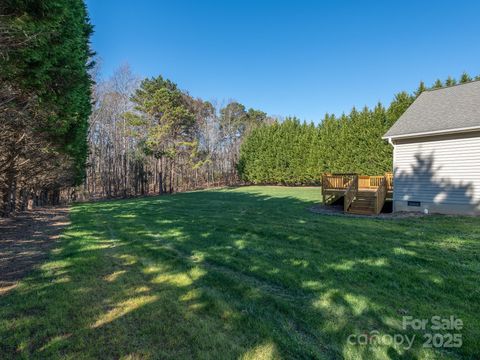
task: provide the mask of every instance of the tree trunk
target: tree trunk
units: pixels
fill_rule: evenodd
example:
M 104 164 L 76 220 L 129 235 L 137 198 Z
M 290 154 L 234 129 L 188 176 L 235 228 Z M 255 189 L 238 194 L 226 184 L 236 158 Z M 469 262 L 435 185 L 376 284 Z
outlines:
M 6 173 L 6 180 L 5 185 L 3 189 L 3 211 L 2 215 L 7 217 L 14 211 L 15 207 L 15 181 L 16 177 L 15 164 L 15 158 L 13 153 L 12 153 Z
M 169 183 L 170 187 L 169 191 L 171 195 L 172 194 L 174 189 L 173 176 L 174 169 L 174 165 L 173 160 L 170 160 L 170 176 Z

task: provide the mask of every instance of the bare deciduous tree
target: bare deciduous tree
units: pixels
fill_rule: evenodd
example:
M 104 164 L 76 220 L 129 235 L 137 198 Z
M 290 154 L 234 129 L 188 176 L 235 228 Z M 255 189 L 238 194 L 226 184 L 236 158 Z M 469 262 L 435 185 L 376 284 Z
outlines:
M 156 115 L 146 110 L 139 111 L 146 99 L 140 100 L 137 95 L 137 104 L 132 103 L 141 80 L 131 72 L 129 65 L 124 65 L 113 74 L 112 78 L 106 81 L 98 81 L 94 91 L 94 109 L 90 122 L 89 139 L 90 153 L 88 163 L 87 175 L 83 189 L 84 195 L 89 198 L 120 197 L 179 191 L 237 183 L 236 165 L 240 144 L 251 127 L 259 124 L 253 122 L 251 114 L 263 114 L 260 124 L 267 119 L 265 114 L 250 109 L 248 113 L 241 104 L 233 101 L 221 108 L 214 102 L 208 102 L 191 97 L 187 92 L 179 91 L 180 99 L 173 94 L 156 94 L 156 101 L 163 102 L 163 108 L 151 107 Z M 162 111 L 174 111 L 169 116 L 188 116 L 188 131 L 181 117 L 172 123 L 172 117 L 160 128 L 158 122 L 162 116 L 168 116 Z M 156 80 L 177 93 L 176 85 L 166 80 Z M 164 101 L 177 101 L 180 108 L 170 108 L 171 104 Z M 154 80 L 146 80 L 148 86 L 156 85 Z M 183 111 L 184 115 L 178 114 Z

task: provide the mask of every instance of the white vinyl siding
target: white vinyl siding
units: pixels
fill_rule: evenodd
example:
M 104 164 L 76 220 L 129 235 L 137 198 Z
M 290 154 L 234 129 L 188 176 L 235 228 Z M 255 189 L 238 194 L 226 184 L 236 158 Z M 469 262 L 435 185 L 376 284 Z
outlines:
M 422 202 L 422 206 L 430 204 L 439 209 L 443 207 L 448 208 L 448 205 L 461 206 L 470 206 L 474 211 L 478 210 L 480 202 L 480 133 L 472 133 L 471 134 L 443 136 L 397 141 L 394 148 L 394 201 L 401 203 L 409 201 L 417 201 Z

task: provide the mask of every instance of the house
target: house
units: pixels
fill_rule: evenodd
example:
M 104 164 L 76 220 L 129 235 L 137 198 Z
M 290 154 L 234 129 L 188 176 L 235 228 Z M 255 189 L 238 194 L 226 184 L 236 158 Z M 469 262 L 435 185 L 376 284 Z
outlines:
M 423 92 L 389 130 L 384 136 L 394 147 L 393 156 L 394 177 L 393 184 L 393 211 L 418 211 L 435 213 L 480 215 L 480 80 L 467 83 Z

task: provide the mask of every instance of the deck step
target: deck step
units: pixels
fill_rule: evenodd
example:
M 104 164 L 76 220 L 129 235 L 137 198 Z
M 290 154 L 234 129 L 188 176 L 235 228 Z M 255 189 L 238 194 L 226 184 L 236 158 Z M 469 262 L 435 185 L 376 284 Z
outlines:
M 349 208 L 348 212 L 353 214 L 370 215 L 375 214 L 375 209 L 376 193 L 371 191 L 359 191 L 356 195 Z
M 354 199 L 352 203 L 353 204 L 371 205 L 373 206 L 375 203 L 375 199 L 371 200 L 358 199 Z
M 374 208 L 375 206 L 375 204 L 356 202 L 354 201 L 351 205 L 351 207 L 362 208 Z
M 366 193 L 362 193 L 360 192 L 356 194 L 356 197 L 359 198 L 364 198 L 368 199 L 375 198 L 375 193 L 370 192 Z
M 374 197 L 373 199 L 360 199 L 356 198 L 352 201 L 358 203 L 374 203 L 375 201 Z
M 374 208 L 374 205 L 367 205 L 357 204 L 355 205 L 351 205 L 350 209 L 362 209 L 360 210 L 367 209 L 371 209 L 373 212 Z
M 350 209 L 346 212 L 350 213 L 355 214 L 376 214 L 374 210 L 372 209 Z
M 362 215 L 371 215 L 375 214 L 374 210 L 372 209 L 352 209 L 352 208 L 348 210 L 348 213 Z

